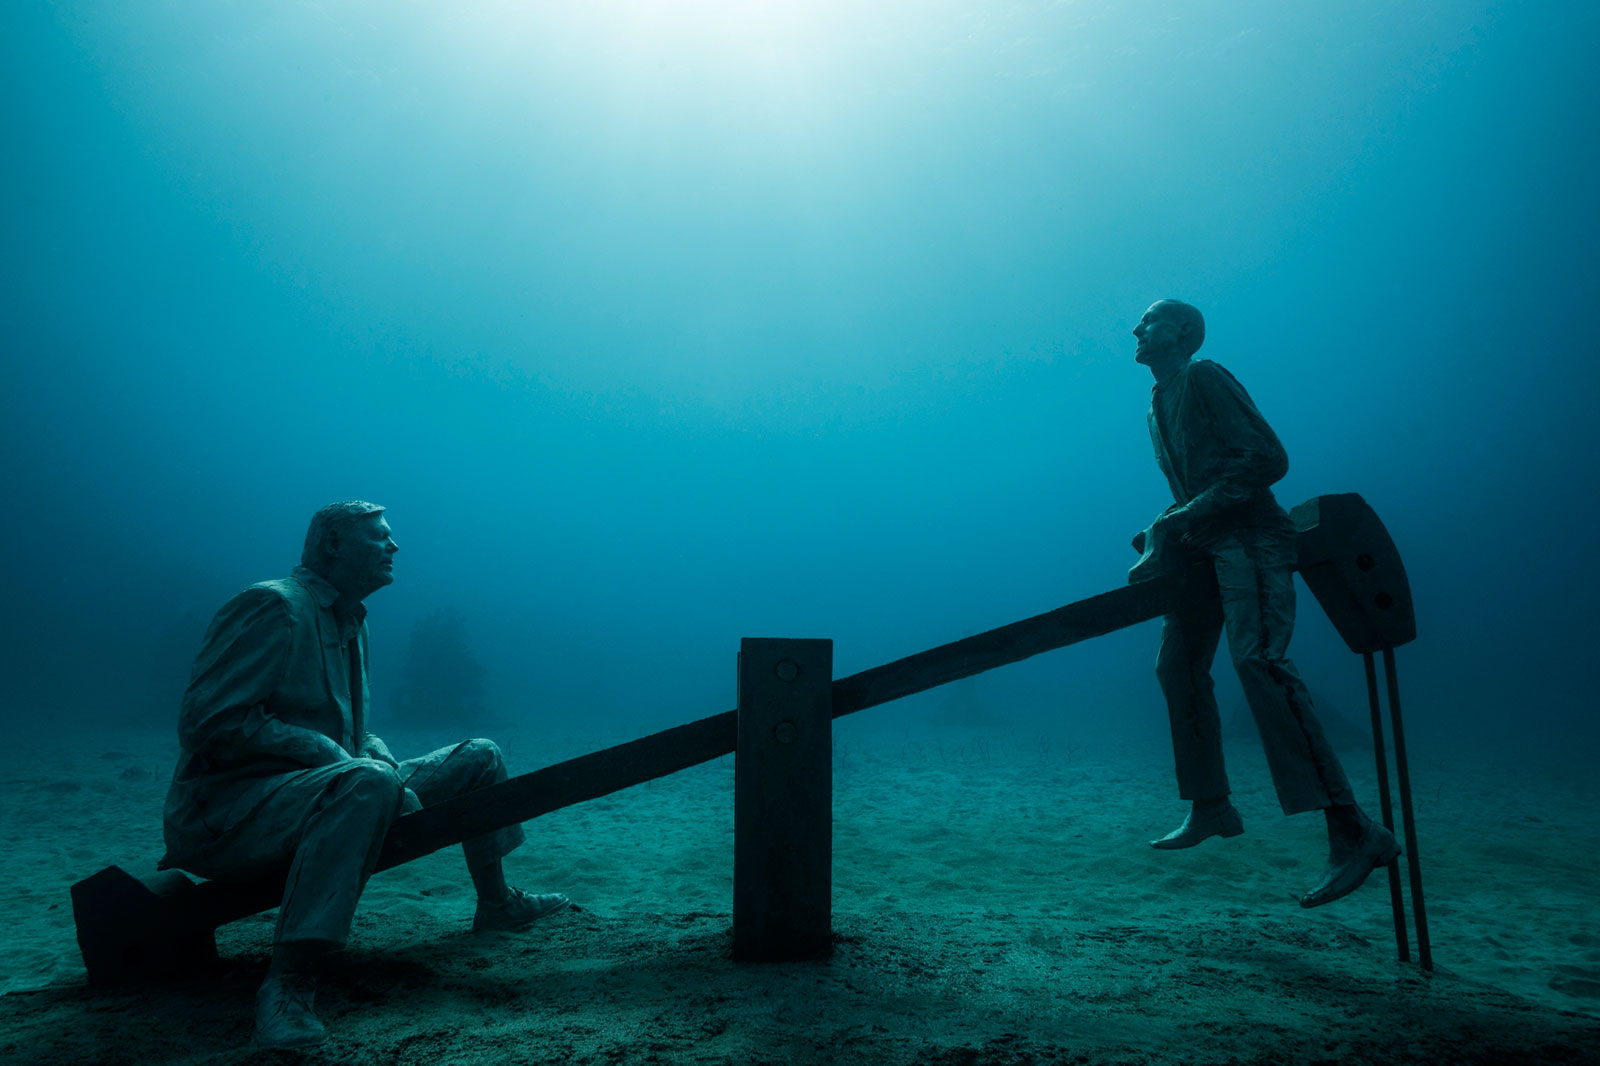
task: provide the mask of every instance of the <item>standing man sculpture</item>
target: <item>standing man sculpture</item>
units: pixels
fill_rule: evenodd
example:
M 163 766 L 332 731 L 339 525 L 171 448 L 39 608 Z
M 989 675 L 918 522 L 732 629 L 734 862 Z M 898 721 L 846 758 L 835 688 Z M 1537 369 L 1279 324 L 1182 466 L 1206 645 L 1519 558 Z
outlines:
M 347 940 L 355 908 L 393 818 L 424 805 L 508 779 L 499 749 L 488 740 L 471 740 L 400 763 L 382 740 L 367 731 L 368 661 L 364 598 L 393 581 L 393 558 L 398 549 L 381 506 L 350 500 L 322 508 L 312 517 L 300 565 L 287 578 L 253 584 L 227 603 L 212 621 L 194 665 L 179 719 L 180 758 L 165 806 L 163 868 L 176 867 L 213 879 L 244 880 L 287 869 L 269 972 L 257 995 L 255 1040 L 266 1047 L 290 1048 L 321 1043 L 326 1033 L 312 1009 L 318 960 Z M 462 847 L 478 897 L 473 929 L 515 929 L 568 905 L 565 895 L 530 895 L 506 886 L 500 859 L 525 839 L 518 825 L 468 840 Z
M 1148 420 L 1157 460 L 1176 501 L 1135 541 L 1144 553 L 1129 575 L 1130 582 L 1188 568 L 1178 604 L 1164 622 L 1156 672 L 1168 705 L 1180 797 L 1193 802 L 1181 828 L 1151 843 L 1157 849 L 1189 848 L 1214 835 L 1228 837 L 1243 833 L 1242 819 L 1231 803 L 1210 669 L 1221 632 L 1226 629 L 1231 656 L 1262 740 L 1280 804 L 1285 815 L 1322 809 L 1329 833 L 1330 859 L 1324 878 L 1299 900 L 1309 908 L 1339 899 L 1359 887 L 1373 869 L 1395 860 L 1400 850 L 1393 834 L 1358 808 L 1338 758 L 1324 737 L 1305 687 L 1286 652 L 1294 621 L 1296 531 L 1269 488 L 1287 472 L 1288 460 L 1282 446 L 1241 385 L 1216 362 L 1191 359 L 1205 339 L 1201 312 L 1186 303 L 1165 299 L 1150 306 L 1136 327 L 1136 361 L 1149 367 L 1155 378 Z

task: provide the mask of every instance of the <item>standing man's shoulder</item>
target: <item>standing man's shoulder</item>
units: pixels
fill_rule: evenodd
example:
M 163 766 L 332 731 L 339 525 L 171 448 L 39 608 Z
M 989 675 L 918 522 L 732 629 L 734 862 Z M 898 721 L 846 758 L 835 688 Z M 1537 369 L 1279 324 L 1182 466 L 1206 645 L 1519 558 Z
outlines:
M 1220 393 L 1227 394 L 1253 404 L 1245 387 L 1232 373 L 1220 364 L 1208 359 L 1196 359 L 1191 361 L 1188 382 L 1191 387 L 1198 385 L 1201 389 L 1210 393 Z
M 1190 362 L 1190 374 L 1205 380 L 1226 381 L 1238 384 L 1237 378 L 1222 365 L 1212 360 L 1195 358 Z

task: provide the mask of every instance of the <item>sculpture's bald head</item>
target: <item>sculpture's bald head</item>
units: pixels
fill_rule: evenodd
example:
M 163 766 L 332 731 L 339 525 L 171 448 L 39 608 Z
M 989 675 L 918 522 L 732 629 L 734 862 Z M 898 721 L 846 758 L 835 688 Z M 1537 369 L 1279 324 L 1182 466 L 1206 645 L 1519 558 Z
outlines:
M 1136 348 L 1136 361 L 1153 367 L 1170 365 L 1188 359 L 1200 348 L 1204 341 L 1205 329 L 1203 317 L 1197 308 L 1182 301 L 1167 299 L 1156 302 L 1149 307 L 1133 331 L 1138 341 Z

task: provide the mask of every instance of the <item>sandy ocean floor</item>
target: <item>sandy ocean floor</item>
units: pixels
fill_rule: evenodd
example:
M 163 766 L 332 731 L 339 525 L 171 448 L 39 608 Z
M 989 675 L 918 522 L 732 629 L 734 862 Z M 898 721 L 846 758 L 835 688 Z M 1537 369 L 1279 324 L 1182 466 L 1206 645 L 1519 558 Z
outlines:
M 577 907 L 516 934 L 470 934 L 472 894 L 455 848 L 376 876 L 365 894 L 350 947 L 333 960 L 317 1001 L 332 1038 L 306 1061 L 357 1064 L 875 1063 L 1022 1066 L 1046 1063 L 1600 1063 L 1600 883 L 1593 874 L 1600 784 L 1579 757 L 1564 765 L 1463 752 L 1414 754 L 1419 827 L 1437 974 L 1397 963 L 1384 877 L 1333 906 L 1303 912 L 1295 898 L 1319 877 L 1326 849 L 1319 817 L 1279 815 L 1257 745 L 1233 745 L 1229 762 L 1247 834 L 1180 853 L 1156 853 L 1145 843 L 1182 820 L 1164 744 L 955 731 L 917 738 L 862 732 L 841 721 L 835 749 L 834 958 L 810 964 L 736 965 L 731 961 L 732 758 L 530 822 L 530 842 L 506 862 L 513 885 L 569 893 Z M 7 855 L 0 905 L 0 1061 L 17 1064 L 278 1062 L 294 1056 L 249 1047 L 253 999 L 270 951 L 270 914 L 219 931 L 223 972 L 198 981 L 106 991 L 88 989 L 74 939 L 68 886 L 112 862 L 146 875 L 160 851 L 159 806 L 173 761 L 167 732 L 103 734 L 88 752 L 17 739 L 0 748 L 8 788 L 0 828 Z M 517 773 L 621 738 L 516 736 L 498 738 Z M 1374 796 L 1369 756 L 1346 757 L 1360 796 Z M 390 735 L 402 758 L 450 737 Z

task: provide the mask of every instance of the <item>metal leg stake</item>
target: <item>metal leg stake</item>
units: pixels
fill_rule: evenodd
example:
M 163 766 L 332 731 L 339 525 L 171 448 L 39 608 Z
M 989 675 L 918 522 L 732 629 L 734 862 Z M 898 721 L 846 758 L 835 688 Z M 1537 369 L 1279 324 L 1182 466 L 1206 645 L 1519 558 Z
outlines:
M 1413 912 L 1415 920 L 1420 964 L 1423 970 L 1433 972 L 1433 965 L 1427 927 L 1421 876 L 1419 849 L 1415 827 L 1396 668 L 1393 648 L 1384 648 L 1383 652 L 1402 814 L 1406 840 L 1405 848 L 1411 884 Z
M 1384 732 L 1382 722 L 1374 658 L 1370 651 L 1363 654 L 1365 668 L 1380 801 L 1381 818 L 1385 827 L 1393 833 L 1394 825 Z M 1388 864 L 1387 870 L 1399 962 L 1409 962 L 1410 956 L 1399 863 L 1398 858 Z

